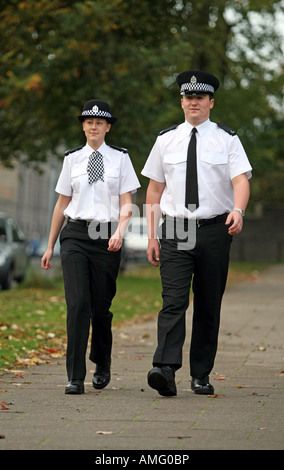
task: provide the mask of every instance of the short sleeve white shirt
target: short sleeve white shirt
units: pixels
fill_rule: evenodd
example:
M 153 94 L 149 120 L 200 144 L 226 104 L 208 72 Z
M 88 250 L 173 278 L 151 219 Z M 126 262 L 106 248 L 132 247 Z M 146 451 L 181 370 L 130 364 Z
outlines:
M 197 165 L 199 200 L 199 207 L 193 211 L 189 211 L 185 206 L 185 186 L 186 172 L 187 150 L 193 127 L 186 121 L 175 128 L 158 136 L 142 171 L 142 175 L 161 183 L 166 183 L 160 202 L 160 206 L 163 214 L 175 217 L 196 218 L 200 219 L 211 218 L 229 211 L 233 210 L 233 190 L 232 179 L 245 172 L 250 179 L 252 169 L 244 149 L 237 135 L 230 134 L 209 120 L 196 127 L 197 151 Z
M 69 217 L 74 219 L 95 220 L 102 223 L 119 220 L 120 211 L 119 196 L 128 192 L 135 193 L 140 185 L 129 156 L 127 152 L 116 149 L 108 145 L 104 142 L 98 150 L 103 155 L 104 169 L 104 181 L 98 180 L 91 184 L 88 181 L 87 166 L 90 155 L 93 153 L 93 149 L 87 144 L 81 148 L 68 154 L 64 159 L 62 169 L 55 190 L 59 194 L 71 196 L 71 200 L 64 213 L 66 217 Z

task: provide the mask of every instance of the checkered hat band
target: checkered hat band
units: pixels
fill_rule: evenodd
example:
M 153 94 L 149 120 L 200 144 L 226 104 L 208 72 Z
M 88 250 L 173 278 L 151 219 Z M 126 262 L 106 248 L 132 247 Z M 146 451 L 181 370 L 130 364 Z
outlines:
M 214 87 L 208 84 L 202 83 L 185 83 L 181 85 L 181 92 L 188 91 L 197 91 L 214 93 Z
M 91 116 L 98 117 L 96 116 L 102 117 L 106 117 L 110 118 L 112 117 L 110 113 L 106 111 L 102 111 L 98 110 L 99 111 L 88 110 L 86 110 L 82 112 L 82 116 Z

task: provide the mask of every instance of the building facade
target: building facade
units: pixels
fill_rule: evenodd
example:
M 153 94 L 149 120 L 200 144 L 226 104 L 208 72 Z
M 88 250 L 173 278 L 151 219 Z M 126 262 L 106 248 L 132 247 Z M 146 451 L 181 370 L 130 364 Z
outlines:
M 62 163 L 55 159 L 50 159 L 47 163 L 43 164 L 40 172 L 34 169 L 28 167 L 18 162 L 13 169 L 7 168 L 0 166 L 0 211 L 6 213 L 14 218 L 20 226 L 28 240 L 37 239 L 41 239 L 47 236 L 49 231 L 52 213 L 57 197 L 54 189 L 62 164 Z

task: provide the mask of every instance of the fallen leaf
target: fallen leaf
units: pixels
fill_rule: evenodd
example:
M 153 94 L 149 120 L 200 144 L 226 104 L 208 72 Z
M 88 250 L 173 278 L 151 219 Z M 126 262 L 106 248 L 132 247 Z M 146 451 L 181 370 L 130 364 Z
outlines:
M 7 404 L 7 403 L 3 401 L 2 403 L 1 401 L 1 409 L 4 410 L 9 410 L 10 408 L 6 406 Z
M 42 310 L 39 309 L 35 311 L 36 314 L 41 315 L 45 315 L 45 312 Z
M 48 334 L 47 332 L 47 337 L 52 339 L 55 338 L 55 334 L 51 332 L 49 332 Z

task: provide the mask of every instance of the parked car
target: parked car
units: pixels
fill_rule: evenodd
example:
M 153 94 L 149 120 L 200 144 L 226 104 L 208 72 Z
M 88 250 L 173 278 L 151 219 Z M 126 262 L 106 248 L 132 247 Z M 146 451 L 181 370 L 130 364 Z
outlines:
M 40 242 L 36 253 L 37 256 L 42 257 L 44 254 L 47 248 L 48 244 L 48 237 L 44 237 Z M 59 236 L 54 247 L 53 257 L 60 256 L 60 247 Z
M 25 277 L 29 259 L 28 243 L 26 241 L 23 233 L 13 218 L 5 214 L 0 212 L 0 284 L 3 289 L 10 289 L 13 281 L 21 282 Z
M 126 260 L 136 260 L 147 259 L 147 255 L 146 252 L 148 243 L 147 230 L 147 223 L 145 217 L 132 217 L 130 221 L 126 232 L 124 238 L 124 245 L 123 249 Z
M 123 247 L 122 252 L 122 256 L 121 269 L 124 270 L 126 266 L 129 261 L 147 262 L 147 248 L 148 244 L 147 225 L 146 217 L 132 217 L 129 223 L 124 239 Z M 160 225 L 162 221 L 161 219 Z

